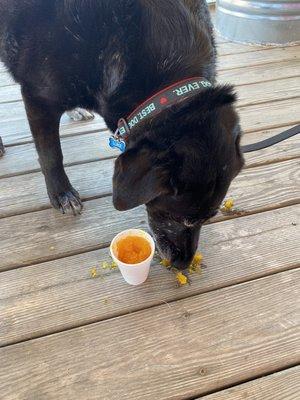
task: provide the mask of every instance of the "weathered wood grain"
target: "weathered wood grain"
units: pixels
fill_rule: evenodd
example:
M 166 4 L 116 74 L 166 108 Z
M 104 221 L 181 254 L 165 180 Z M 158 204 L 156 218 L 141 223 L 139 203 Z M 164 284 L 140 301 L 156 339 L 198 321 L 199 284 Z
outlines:
M 274 88 L 276 85 L 276 80 L 299 75 L 300 61 L 296 59 L 297 60 L 290 60 L 286 61 L 283 59 L 282 61 L 273 63 L 266 65 L 265 64 L 252 66 L 250 65 L 245 68 L 234 69 L 232 70 L 220 71 L 218 78 L 220 81 L 227 82 L 237 85 L 258 83 L 259 82 L 274 81 Z
M 1 71 L 0 72 L 0 94 L 1 92 L 1 87 L 10 85 L 14 85 L 15 83 L 13 79 L 7 72 Z
M 32 139 L 27 120 L 24 114 L 23 119 L 6 122 L 0 122 L 0 134 L 2 137 L 5 145 L 12 145 L 28 143 L 32 143 Z M 105 123 L 104 125 L 103 119 L 98 116 L 92 121 L 78 122 L 72 121 L 65 115 L 64 115 L 61 122 L 61 127 L 60 131 L 61 137 L 70 136 L 75 136 L 92 132 L 100 132 L 107 129 Z M 13 108 L 16 105 L 11 105 Z M 2 106 L 0 104 L 0 111 Z
M 232 54 L 238 54 L 247 53 L 255 51 L 261 51 L 268 50 L 276 47 L 272 46 L 264 46 L 252 44 L 246 44 L 230 42 L 229 41 L 223 42 L 218 40 L 217 43 L 217 51 L 219 56 L 222 56 Z
M 0 73 L 3 72 L 7 72 L 5 71 L 7 70 L 5 66 L 1 61 L 0 63 Z
M 298 366 L 258 379 L 252 381 L 211 395 L 199 398 L 198 400 L 273 400 L 295 400 L 299 399 L 300 387 L 300 367 Z
M 292 46 L 290 47 L 279 47 L 267 49 L 262 51 L 260 50 L 242 54 L 231 54 L 225 55 L 219 58 L 218 66 L 220 70 L 233 69 L 244 67 L 260 65 L 265 64 L 267 69 L 269 63 L 273 63 L 282 61 L 293 60 L 300 60 L 300 55 L 299 46 Z
M 64 155 L 64 165 L 72 165 L 99 160 L 120 155 L 119 151 L 112 149 L 108 144 L 110 133 L 107 131 L 88 134 L 63 137 L 61 141 Z M 20 145 L 7 147 L 5 155 L 0 161 L 0 178 L 7 176 L 11 176 L 40 170 L 40 166 L 37 158 L 37 154 L 33 143 L 29 143 Z
M 245 133 L 289 125 L 296 125 L 300 123 L 300 116 L 299 112 L 300 104 L 300 97 L 299 98 L 278 101 L 267 103 L 250 105 L 238 109 L 241 120 L 241 124 L 242 128 Z
M 270 163 L 278 162 L 298 157 L 300 156 L 300 143 L 298 135 L 291 138 L 275 145 L 262 150 L 245 154 L 246 167 L 251 167 L 265 164 Z M 292 127 L 293 126 L 285 126 L 287 127 L 282 127 L 268 130 L 260 132 L 254 132 L 243 135 L 241 143 L 244 145 L 264 140 Z
M 26 212 L 30 212 L 50 207 L 43 176 L 41 172 L 37 172 L 24 175 L 6 178 L 0 180 L 0 218 L 6 216 Z M 112 180 L 114 161 L 109 159 L 96 162 L 67 167 L 66 170 L 72 184 L 80 190 L 82 199 L 88 199 L 111 194 L 112 190 Z
M 201 275 L 192 275 L 192 285 L 180 289 L 176 288 L 174 276 L 161 266 L 153 266 L 147 283 L 138 288 L 128 288 L 118 271 L 101 271 L 102 262 L 109 259 L 108 248 L 1 273 L 0 286 L 0 313 L 1 317 L 0 346 L 44 335 L 131 312 L 213 290 L 295 267 L 300 263 L 300 247 L 295 245 L 300 239 L 300 230 L 292 223 L 300 223 L 300 210 L 295 206 L 280 209 L 246 217 L 208 225 L 203 228 L 200 244 L 206 266 Z M 90 269 L 96 265 L 101 276 L 95 280 L 90 278 Z
M 23 122 L 28 120 L 27 119 L 24 106 L 22 101 L 18 101 L 11 104 L 7 103 L 0 104 L 0 109 L 1 127 L 8 123 L 15 123 L 16 125 L 18 121 L 20 125 L 25 123 Z M 62 117 L 61 122 L 62 125 L 71 124 L 76 127 L 76 125 L 84 125 L 88 126 L 90 122 L 91 123 L 99 123 L 100 117 L 97 117 L 96 120 L 86 121 L 71 121 L 69 117 L 65 113 Z
M 61 141 L 64 154 L 64 165 L 69 166 L 94 161 L 111 157 L 118 156 L 119 152 L 108 147 L 108 139 L 111 134 L 107 131 L 81 135 L 62 137 Z M 32 142 L 26 144 L 7 147 L 5 156 L 0 160 L 0 178 L 39 171 L 40 167 L 37 158 L 37 154 Z M 247 166 L 255 166 L 267 163 L 277 162 L 295 158 L 300 156 L 300 144 L 297 136 L 276 145 L 256 152 L 245 154 Z M 252 143 L 266 139 L 292 126 L 277 128 L 264 131 L 254 132 L 243 135 L 242 144 Z
M 295 98 L 300 96 L 300 76 L 274 81 L 261 82 L 255 84 L 238 86 L 236 89 L 238 96 L 238 105 L 244 107 L 250 105 L 269 102 L 278 100 L 283 99 Z M 270 109 L 271 109 L 272 105 L 269 105 Z M 300 69 L 299 72 L 300 75 Z
M 290 202 L 300 200 L 300 160 L 296 159 L 283 162 L 255 167 L 250 169 L 245 169 L 233 183 L 228 195 L 236 199 L 239 207 L 246 212 L 290 204 Z M 39 210 L 51 207 L 49 203 L 43 176 L 40 172 L 36 172 L 30 174 L 0 179 L 0 218 Z M 111 185 L 113 173 L 114 160 L 110 159 L 97 162 L 66 167 L 66 171 L 73 185 L 79 192 L 83 200 L 110 195 L 112 191 Z
M 16 85 L 9 85 L 9 84 L 3 87 L 0 86 L 0 104 L 3 103 L 13 103 L 21 100 L 22 98 L 20 89 L 19 85 L 15 84 Z
M 58 334 L 0 349 L 2 364 L 0 375 L 0 395 L 7 400 L 38 398 L 49 400 L 60 398 L 89 400 L 94 399 L 112 400 L 120 399 L 141 400 L 190 398 L 261 375 L 288 367 L 300 361 L 299 340 L 299 313 L 294 299 L 299 299 L 299 271 L 287 271 L 264 278 L 172 303 L 170 307 L 164 305 Z
M 3 219 L 0 219 L 0 228 L 1 234 L 0 249 L 0 270 L 40 262 L 47 260 L 79 253 L 102 247 L 108 243 L 114 235 L 124 229 L 136 226 L 146 228 L 145 215 L 143 208 L 138 208 L 131 212 L 119 213 L 113 210 L 111 197 L 106 197 L 85 203 L 85 209 L 83 214 L 75 218 L 72 216 L 63 216 L 59 213 L 51 209 Z M 3 253 L 2 249 L 6 249 Z

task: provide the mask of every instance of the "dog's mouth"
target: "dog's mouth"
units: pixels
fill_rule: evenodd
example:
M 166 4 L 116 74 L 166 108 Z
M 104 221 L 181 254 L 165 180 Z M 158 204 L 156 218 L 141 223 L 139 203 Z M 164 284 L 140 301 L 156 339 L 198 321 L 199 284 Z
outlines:
M 196 229 L 194 228 L 181 227 L 175 226 L 171 223 L 166 227 L 154 222 L 149 217 L 149 224 L 154 237 L 159 254 L 161 258 L 170 261 L 172 266 L 180 270 L 187 269 L 191 263 L 196 252 L 200 233 L 200 227 Z

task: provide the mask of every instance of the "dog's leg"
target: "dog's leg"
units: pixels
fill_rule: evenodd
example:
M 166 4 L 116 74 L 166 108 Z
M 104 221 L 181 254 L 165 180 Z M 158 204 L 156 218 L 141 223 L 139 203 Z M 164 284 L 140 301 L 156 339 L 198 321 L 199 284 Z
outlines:
M 70 119 L 71 119 L 75 121 L 85 121 L 90 120 L 94 118 L 94 114 L 84 109 L 80 108 L 75 108 L 74 110 L 66 112 Z
M 1 136 L 0 137 L 0 158 L 4 155 L 5 151 L 5 149 Z
M 82 204 L 78 193 L 72 186 L 65 172 L 63 165 L 63 157 L 60 143 L 59 132 L 59 124 L 62 113 L 49 107 L 44 106 L 37 102 L 23 90 L 22 92 L 26 110 L 32 134 L 39 157 L 41 168 L 45 178 L 48 193 L 50 201 L 54 208 L 59 209 L 63 214 L 72 213 L 75 215 L 80 214 L 82 208 Z

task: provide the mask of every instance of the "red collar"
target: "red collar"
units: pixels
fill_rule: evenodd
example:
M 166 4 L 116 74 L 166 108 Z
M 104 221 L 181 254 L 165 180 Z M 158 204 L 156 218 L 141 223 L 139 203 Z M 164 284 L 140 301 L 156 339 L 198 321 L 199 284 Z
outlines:
M 195 95 L 205 89 L 212 87 L 212 84 L 206 79 L 202 77 L 195 77 L 193 78 L 188 78 L 167 87 L 156 93 L 145 101 L 134 110 L 127 118 L 123 118 L 118 121 L 118 128 L 111 138 L 109 143 L 111 147 L 119 148 L 123 152 L 126 148 L 126 141 L 132 129 L 144 120 L 157 115 L 165 109 L 173 105 L 181 102 Z

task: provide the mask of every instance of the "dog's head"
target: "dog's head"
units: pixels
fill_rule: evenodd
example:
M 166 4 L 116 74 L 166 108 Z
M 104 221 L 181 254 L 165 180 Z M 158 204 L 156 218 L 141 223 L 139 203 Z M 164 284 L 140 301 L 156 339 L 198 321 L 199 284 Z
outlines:
M 132 132 L 126 152 L 119 157 L 116 162 L 113 184 L 113 200 L 115 208 L 122 211 L 134 208 L 142 204 L 146 204 L 150 226 L 154 235 L 161 255 L 171 261 L 173 266 L 183 270 L 189 265 L 197 248 L 201 226 L 210 218 L 215 215 L 226 194 L 232 180 L 240 171 L 243 165 L 243 158 L 239 148 L 240 137 L 239 120 L 233 106 L 235 99 L 232 88 L 226 86 L 209 89 L 190 100 L 170 108 L 157 117 Z

